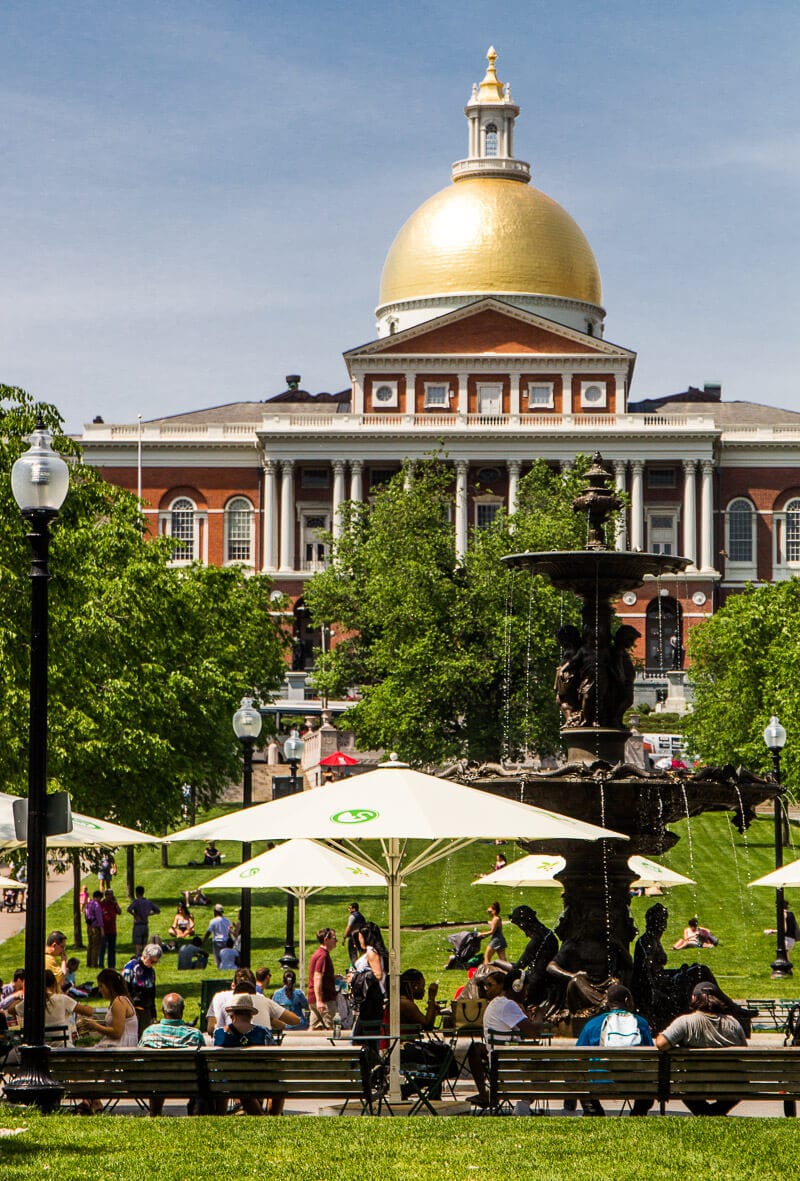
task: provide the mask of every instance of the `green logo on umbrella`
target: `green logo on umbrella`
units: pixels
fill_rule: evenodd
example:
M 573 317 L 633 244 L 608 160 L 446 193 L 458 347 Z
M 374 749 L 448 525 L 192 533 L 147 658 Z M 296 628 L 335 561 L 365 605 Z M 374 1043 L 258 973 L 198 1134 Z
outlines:
M 259 875 L 260 870 L 257 868 L 250 868 L 240 872 L 240 878 L 245 878 Z
M 359 824 L 374 820 L 379 816 L 378 812 L 363 808 L 359 809 L 355 808 L 342 811 L 332 815 L 330 819 L 335 822 L 341 824 Z

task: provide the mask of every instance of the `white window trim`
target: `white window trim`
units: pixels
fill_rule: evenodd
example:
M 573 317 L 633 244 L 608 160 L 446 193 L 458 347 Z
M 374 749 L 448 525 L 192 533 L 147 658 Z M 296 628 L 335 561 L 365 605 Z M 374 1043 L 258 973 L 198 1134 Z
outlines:
M 582 380 L 580 384 L 580 402 L 582 410 L 587 410 L 606 409 L 608 404 L 608 382 L 604 380 L 594 380 L 584 381 Z M 586 392 L 591 388 L 599 388 L 602 392 L 602 396 L 600 400 L 587 402 L 586 397 Z
M 224 566 L 241 566 L 248 569 L 254 568 L 255 560 L 255 514 L 254 507 L 249 498 L 241 494 L 237 494 L 226 503 L 223 516 L 224 526 L 223 530 Z M 231 516 L 231 506 L 239 501 L 247 505 L 247 510 L 250 515 L 249 538 L 249 547 L 250 555 L 249 559 L 229 559 L 229 528 Z
M 555 401 L 554 397 L 555 383 L 551 382 L 537 382 L 528 382 L 525 395 L 529 411 L 535 412 L 541 409 L 553 409 Z M 549 396 L 547 401 L 532 400 L 530 394 L 531 389 L 545 389 L 549 391 Z
M 678 506 L 673 503 L 662 505 L 647 504 L 645 511 L 646 515 L 647 547 L 648 552 L 653 552 L 652 529 L 652 519 L 657 516 L 671 516 L 673 521 L 672 530 L 672 556 L 680 554 L 680 516 Z
M 191 504 L 194 516 L 193 521 L 193 557 L 170 558 L 168 565 L 172 567 L 185 567 L 197 562 L 204 564 L 208 563 L 207 546 L 208 536 L 207 521 L 208 515 L 206 511 L 198 509 L 195 501 L 189 496 L 183 494 L 173 497 L 165 509 L 160 511 L 158 515 L 158 535 L 171 537 L 172 515 L 175 506 L 179 501 L 186 500 Z
M 796 576 L 800 567 L 800 561 L 788 561 L 785 556 L 786 550 L 786 538 L 788 506 L 800 497 L 793 495 L 788 497 L 782 510 L 773 513 L 772 545 L 773 553 L 773 580 L 782 581 Z
M 476 386 L 476 407 L 477 413 L 483 417 L 492 418 L 502 414 L 503 410 L 503 386 L 502 382 L 478 382 Z M 481 407 L 481 398 L 484 393 L 488 393 L 489 395 L 498 399 L 498 406 L 496 410 L 490 411 L 484 411 Z
M 453 396 L 453 392 L 448 381 L 433 381 L 424 383 L 424 409 L 448 410 L 450 398 Z M 432 402 L 429 398 L 429 391 L 434 388 L 438 390 L 442 388 L 446 391 L 444 401 L 438 401 Z
M 751 500 L 745 496 L 736 496 L 728 504 L 724 513 L 725 561 L 725 580 L 732 582 L 744 582 L 755 581 L 757 577 L 757 512 Z M 729 527 L 731 506 L 740 501 L 748 504 L 751 510 L 751 559 L 745 562 L 733 560 L 730 556 L 730 538 Z
M 496 505 L 499 512 L 504 506 L 504 501 L 502 497 L 489 494 L 482 494 L 475 497 L 473 501 L 473 524 L 476 531 L 484 529 L 479 525 L 478 516 L 479 505 Z
M 299 527 L 299 568 L 301 572 L 312 573 L 326 569 L 330 559 L 329 545 L 325 545 L 325 556 L 321 559 L 315 558 L 308 561 L 305 557 L 305 545 L 313 539 L 306 534 L 305 517 L 309 515 L 324 517 L 326 524 L 319 532 L 331 533 L 331 506 L 327 503 L 301 502 L 296 505 Z
M 395 380 L 381 380 L 373 378 L 371 384 L 371 398 L 373 411 L 380 409 L 397 409 L 399 406 L 399 383 Z M 381 401 L 377 400 L 376 395 L 377 390 L 384 387 L 391 389 L 392 393 L 391 398 Z

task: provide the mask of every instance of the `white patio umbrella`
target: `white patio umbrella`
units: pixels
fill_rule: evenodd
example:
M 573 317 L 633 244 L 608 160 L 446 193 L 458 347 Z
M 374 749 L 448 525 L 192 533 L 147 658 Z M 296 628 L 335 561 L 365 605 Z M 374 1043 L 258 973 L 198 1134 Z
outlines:
M 3 876 L 0 876 L 0 890 L 13 889 L 27 889 L 27 884 L 12 878 Z
M 764 876 L 749 883 L 748 886 L 761 886 L 774 888 L 793 887 L 800 885 L 800 860 L 796 860 L 770 872 Z
M 553 887 L 562 888 L 562 884 L 556 880 L 556 876 L 566 865 L 564 857 L 531 854 L 475 880 L 472 885 L 497 885 L 513 887 Z M 692 880 L 649 859 L 634 855 L 627 860 L 632 871 L 639 875 L 631 885 L 644 888 L 655 885 L 665 885 L 694 884 Z
M 112 848 L 130 845 L 163 843 L 162 839 L 136 830 L 78 813 L 72 813 L 73 830 L 69 833 L 47 837 L 47 848 L 91 847 L 95 846 Z M 17 840 L 13 815 L 13 801 L 19 797 L 0 792 L 0 849 L 13 849 L 25 846 L 25 842 Z
M 389 886 L 390 1033 L 399 1036 L 400 890 L 404 878 L 478 839 L 577 840 L 628 839 L 622 834 L 416 771 L 392 757 L 389 762 L 372 771 L 285 798 L 221 816 L 171 835 L 169 840 L 248 840 L 311 837 L 326 841 L 360 863 L 386 875 Z M 392 1058 L 391 1094 L 399 1096 L 399 1044 Z M 378 840 L 380 850 L 373 858 L 357 843 L 364 838 Z M 408 841 L 423 840 L 424 848 L 410 852 Z
M 201 888 L 215 889 L 228 888 L 241 889 L 278 888 L 292 894 L 298 899 L 300 959 L 300 982 L 305 983 L 305 906 L 307 898 L 325 888 L 355 886 L 359 888 L 387 886 L 386 877 L 319 843 L 305 838 L 297 838 L 288 841 L 204 883 Z

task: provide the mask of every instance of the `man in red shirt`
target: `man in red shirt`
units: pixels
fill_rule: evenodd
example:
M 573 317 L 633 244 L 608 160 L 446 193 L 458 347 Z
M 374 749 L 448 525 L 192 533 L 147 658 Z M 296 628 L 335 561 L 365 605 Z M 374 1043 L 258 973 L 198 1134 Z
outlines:
M 320 946 L 313 954 L 309 963 L 308 994 L 309 1005 L 313 1016 L 312 1029 L 332 1028 L 337 1009 L 335 975 L 331 952 L 336 945 L 337 939 L 335 931 L 330 928 L 324 928 L 318 931 L 317 936 Z

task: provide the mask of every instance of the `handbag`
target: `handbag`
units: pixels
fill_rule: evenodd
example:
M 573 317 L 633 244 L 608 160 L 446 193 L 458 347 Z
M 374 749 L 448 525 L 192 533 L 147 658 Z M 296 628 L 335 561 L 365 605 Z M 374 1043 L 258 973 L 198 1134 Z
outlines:
M 458 1031 L 474 1028 L 482 1028 L 483 1017 L 488 1001 L 484 998 L 466 999 L 458 998 L 452 1002 L 453 1026 Z

